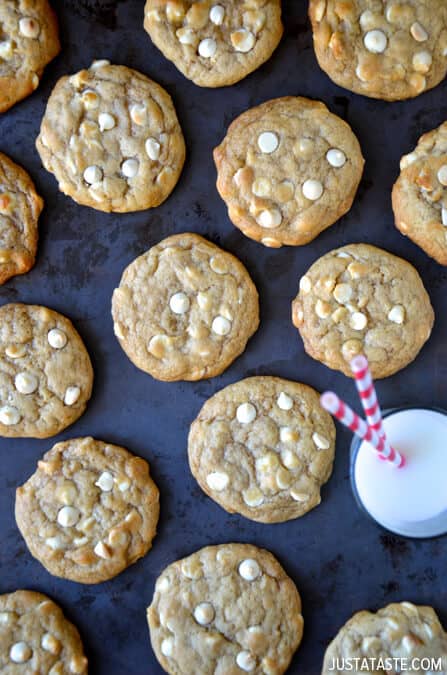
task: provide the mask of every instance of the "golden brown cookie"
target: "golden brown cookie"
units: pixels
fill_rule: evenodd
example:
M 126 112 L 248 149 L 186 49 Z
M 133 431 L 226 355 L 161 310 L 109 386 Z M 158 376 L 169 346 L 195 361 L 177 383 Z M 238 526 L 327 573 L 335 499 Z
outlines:
M 60 51 L 57 20 L 47 0 L 1 0 L 0 5 L 0 113 L 6 111 L 17 102 L 31 94 L 38 86 L 45 67 Z
M 409 602 L 392 603 L 376 613 L 365 611 L 357 612 L 341 629 L 327 649 L 322 670 L 322 675 L 333 673 L 340 675 L 350 672 L 359 672 L 368 668 L 349 670 L 349 660 L 353 665 L 358 658 L 359 662 L 369 663 L 370 669 L 374 660 L 378 665 L 380 658 L 384 664 L 388 658 L 393 667 L 392 659 L 396 659 L 394 672 L 399 672 L 405 662 L 404 670 L 414 673 L 427 673 L 429 660 L 440 661 L 442 672 L 447 671 L 447 636 L 443 629 L 435 612 L 431 607 L 417 606 Z M 379 665 L 377 671 L 385 672 Z
M 306 352 L 329 367 L 341 371 L 346 375 L 352 377 L 349 361 L 357 354 L 364 353 L 368 359 L 373 377 L 382 378 L 393 374 L 412 362 L 430 336 L 434 320 L 434 315 L 430 300 L 416 269 L 406 261 L 383 250 L 366 244 L 352 244 L 329 252 L 316 261 L 300 280 L 299 292 L 292 304 L 292 318 L 302 337 Z
M 430 256 L 443 265 L 447 265 L 447 121 L 438 128 L 425 134 L 420 138 L 416 147 L 412 152 L 402 157 L 400 164 L 401 172 L 393 188 L 392 199 L 396 227 L 418 245 Z
M 213 377 L 221 373 L 244 351 L 247 342 L 259 325 L 259 310 L 258 293 L 245 268 L 238 259 L 196 234 L 184 233 L 166 238 L 130 264 L 124 272 L 119 287 L 113 292 L 112 307 L 115 334 L 130 360 L 139 368 L 160 380 L 195 380 Z
M 0 670 L 3 675 L 32 675 L 36 674 L 43 675 L 87 675 L 87 659 L 84 654 L 81 639 L 75 626 L 66 619 L 60 607 L 43 594 L 26 590 L 21 590 L 0 596 Z
M 31 553 L 53 575 L 86 584 L 98 583 L 112 578 L 150 551 L 159 516 L 159 491 L 150 476 L 148 462 L 120 447 L 87 437 L 74 439 L 56 444 L 38 463 L 37 470 L 24 485 L 17 489 L 15 513 L 17 524 Z
M 435 86 L 444 79 L 447 71 L 447 5 L 444 0 L 335 0 L 310 0 L 309 11 L 312 24 L 315 52 L 321 67 L 335 83 L 352 91 L 367 96 L 391 101 L 412 98 Z
M 321 502 L 320 488 L 328 480 L 332 470 L 335 448 L 335 427 L 330 415 L 321 408 L 318 393 L 307 385 L 274 377 L 260 376 L 248 378 L 226 387 L 206 401 L 191 428 L 188 441 L 188 452 L 191 471 L 206 494 L 231 513 L 237 512 L 254 521 L 269 523 L 281 522 L 302 516 Z
M 45 307 L 17 303 L 5 305 L 0 308 L 0 436 L 44 438 L 55 435 L 77 420 L 83 413 L 91 395 L 93 380 L 93 372 L 90 359 L 82 340 L 69 319 L 58 313 Z
M 43 207 L 43 200 L 37 193 L 33 183 L 26 171 L 16 164 L 0 151 L 0 284 L 4 283 L 12 276 L 26 273 L 34 265 L 38 239 L 38 219 Z
M 283 31 L 281 20 L 281 0 L 146 0 L 144 26 L 156 46 L 190 80 L 201 87 L 219 87 L 234 84 L 245 77 L 269 59 L 280 41 Z
M 183 136 L 171 98 L 163 88 L 145 76 L 124 66 L 111 65 L 107 60 L 93 62 L 91 68 L 60 79 L 50 96 L 36 145 L 45 168 L 54 174 L 59 184 L 59 189 L 79 203 L 105 212 L 126 212 L 143 210 L 160 205 L 173 190 L 179 178 L 185 160 L 185 146 Z
M 152 645 L 158 660 L 166 672 L 172 675 L 237 675 L 247 671 L 255 675 L 282 675 L 286 670 L 295 651 L 301 642 L 303 627 L 300 597 L 295 585 L 271 553 L 248 544 L 223 544 L 204 548 L 193 554 L 168 566 L 157 580 L 153 601 L 148 610 L 148 620 Z
M 323 103 L 300 97 L 284 97 L 269 101 L 243 113 L 231 124 L 223 141 L 213 152 L 218 174 L 217 189 L 227 205 L 229 218 L 245 235 L 270 247 L 306 244 L 336 221 L 350 209 L 362 175 L 364 162 L 358 141 L 347 123 L 329 111 Z

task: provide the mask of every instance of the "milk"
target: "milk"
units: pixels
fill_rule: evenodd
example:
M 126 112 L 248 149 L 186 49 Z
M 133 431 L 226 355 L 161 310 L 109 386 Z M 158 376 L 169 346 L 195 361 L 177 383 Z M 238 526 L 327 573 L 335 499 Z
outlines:
M 390 412 L 383 420 L 385 432 L 392 446 L 406 457 L 406 465 L 400 469 L 394 467 L 388 462 L 380 460 L 367 442 L 354 438 L 351 453 L 351 478 L 354 491 L 360 503 L 373 519 L 392 532 L 411 537 L 425 537 L 436 536 L 447 532 L 447 415 L 437 411 L 419 408 L 412 408 Z

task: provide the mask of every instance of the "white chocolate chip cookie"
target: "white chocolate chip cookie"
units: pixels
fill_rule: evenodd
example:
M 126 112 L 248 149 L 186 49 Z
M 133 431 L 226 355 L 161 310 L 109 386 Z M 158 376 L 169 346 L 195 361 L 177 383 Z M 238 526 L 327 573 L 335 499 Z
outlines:
M 20 590 L 10 594 L 0 595 L 0 666 L 3 675 L 15 675 L 19 673 L 26 675 L 36 674 L 49 675 L 87 675 L 87 659 L 84 654 L 81 639 L 75 626 L 66 619 L 60 607 L 43 594 L 26 590 Z
M 149 551 L 155 534 L 159 515 L 159 492 L 149 473 L 149 465 L 144 459 L 135 456 L 123 448 L 87 437 L 74 439 L 57 444 L 42 457 L 35 472 L 25 484 L 17 489 L 15 513 L 17 524 L 32 555 L 40 561 L 51 574 L 85 584 L 98 583 L 114 577 Z
M 430 256 L 443 265 L 447 265 L 447 121 L 439 127 L 423 135 L 414 150 L 402 158 L 400 163 L 401 173 L 393 188 L 392 199 L 396 227 L 418 245 Z
M 301 334 L 306 352 L 329 367 L 341 371 L 352 378 L 349 362 L 356 354 L 364 353 L 369 361 L 373 377 L 382 378 L 393 374 L 413 361 L 431 333 L 434 317 L 430 299 L 415 268 L 404 260 L 376 247 L 364 244 L 352 244 L 328 253 L 317 260 L 300 280 L 299 292 L 292 304 L 292 321 Z
M 269 59 L 281 39 L 283 29 L 281 21 L 281 4 L 279 0 L 146 0 L 144 26 L 154 43 L 171 62 L 189 79 L 199 86 L 208 87 L 219 87 L 233 84 L 242 79 Z
M 309 12 L 313 28 L 314 45 L 317 58 L 321 67 L 335 83 L 352 91 L 367 96 L 391 101 L 412 98 L 434 87 L 443 80 L 447 72 L 447 6 L 444 0 L 310 0 Z
M 44 438 L 55 435 L 77 420 L 83 413 L 91 395 L 93 380 L 93 372 L 90 359 L 81 338 L 69 319 L 56 312 L 45 307 L 21 304 L 9 304 L 0 307 L 0 436 Z
M 59 189 L 79 203 L 105 212 L 126 212 L 142 210 L 157 206 L 169 196 L 178 181 L 185 160 L 185 146 L 182 133 L 171 98 L 163 88 L 145 76 L 124 66 L 111 65 L 106 61 L 97 61 L 88 69 L 60 79 L 50 96 L 36 145 L 45 168 L 54 174 L 59 184 Z
M 318 393 L 306 385 L 274 377 L 261 376 L 249 378 L 228 386 L 206 401 L 190 430 L 188 445 L 189 463 L 193 474 L 206 494 L 231 513 L 237 512 L 252 520 L 268 523 L 281 522 L 302 516 L 321 502 L 320 488 L 328 480 L 332 470 L 335 447 L 335 427 L 331 417 L 320 407 Z
M 60 51 L 57 20 L 47 0 L 1 0 L 0 5 L 0 113 L 4 112 L 16 103 L 31 94 L 38 86 L 45 67 Z
M 26 171 L 1 152 L 0 155 L 0 285 L 14 275 L 26 273 L 34 264 L 37 247 L 38 235 L 38 219 L 43 207 L 43 200 L 36 192 L 34 185 Z
M 432 607 L 416 606 L 409 602 L 402 602 L 388 605 L 377 612 L 362 611 L 355 614 L 342 628 L 326 650 L 322 672 L 322 675 L 328 675 L 335 672 L 339 675 L 349 672 L 347 668 L 342 670 L 334 669 L 334 664 L 343 662 L 348 663 L 350 659 L 372 659 L 377 660 L 397 659 L 401 662 L 413 663 L 410 673 L 427 673 L 427 668 L 421 669 L 417 665 L 423 665 L 425 659 L 441 660 L 442 665 L 441 669 L 443 673 L 447 671 L 447 637 Z
M 217 189 L 227 205 L 229 218 L 245 235 L 270 247 L 306 244 L 350 210 L 362 174 L 364 162 L 358 141 L 347 123 L 329 111 L 323 103 L 299 97 L 285 97 L 269 101 L 245 112 L 231 124 L 223 141 L 213 152 L 218 174 Z
M 300 597 L 295 585 L 271 553 L 248 544 L 224 544 L 205 548 L 168 566 L 157 580 L 153 600 L 147 612 L 151 641 L 156 656 L 164 670 L 171 675 L 236 675 L 248 671 L 255 675 L 282 675 L 286 670 L 295 651 L 301 642 L 303 627 Z
M 142 370 L 161 380 L 196 380 L 212 377 L 221 373 L 244 351 L 247 341 L 259 325 L 258 293 L 244 266 L 233 256 L 196 234 L 184 233 L 166 238 L 130 264 L 124 272 L 119 287 L 114 292 L 112 302 L 115 335 L 131 361 Z

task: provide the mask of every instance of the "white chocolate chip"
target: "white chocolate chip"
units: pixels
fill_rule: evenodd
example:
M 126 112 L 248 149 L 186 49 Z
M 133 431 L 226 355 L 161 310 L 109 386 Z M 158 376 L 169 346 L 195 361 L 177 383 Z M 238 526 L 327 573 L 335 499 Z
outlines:
M 172 312 L 179 315 L 183 314 L 187 312 L 190 306 L 190 301 L 188 297 L 184 292 L 178 292 L 171 296 L 169 303 L 170 308 Z
M 209 14 L 209 18 L 212 23 L 219 26 L 222 25 L 224 19 L 225 13 L 225 8 L 220 5 L 215 5 L 211 7 Z
M 224 336 L 230 333 L 231 329 L 231 322 L 223 316 L 218 316 L 213 319 L 212 326 L 212 330 L 216 335 Z
M 145 104 L 133 104 L 130 109 L 130 116 L 133 122 L 138 125 L 142 126 L 146 123 L 147 117 L 147 110 Z
M 62 349 L 67 343 L 68 339 L 66 335 L 62 330 L 56 328 L 50 330 L 47 337 L 48 342 L 52 348 L 57 349 Z
M 84 181 L 90 185 L 98 182 L 102 180 L 103 176 L 103 173 L 100 167 L 92 165 L 85 169 L 83 175 Z
M 383 53 L 387 46 L 387 38 L 384 32 L 380 30 L 376 29 L 370 31 L 365 34 L 364 39 L 364 44 L 367 50 L 372 53 Z
M 280 441 L 284 443 L 291 442 L 297 442 L 299 438 L 299 433 L 295 430 L 289 427 L 281 427 L 279 437 L 280 435 Z
M 316 447 L 320 450 L 325 450 L 329 448 L 330 446 L 330 442 L 324 437 L 320 434 L 316 432 L 314 432 L 312 436 L 312 439 Z
M 40 24 L 34 19 L 30 17 L 22 17 L 19 22 L 19 29 L 21 34 L 28 38 L 37 38 L 40 32 Z
M 171 657 L 173 653 L 174 645 L 174 638 L 170 637 L 163 640 L 160 647 L 161 651 L 162 654 L 166 657 Z
M 322 184 L 319 180 L 309 179 L 303 183 L 302 188 L 302 192 L 305 198 L 309 200 L 314 201 L 318 200 L 322 196 L 324 189 Z
M 57 500 L 66 505 L 72 505 L 76 499 L 77 493 L 75 484 L 71 481 L 67 481 L 62 482 L 56 489 L 55 492 L 55 496 Z
M 79 399 L 81 392 L 80 386 L 68 386 L 65 392 L 64 399 L 64 404 L 68 406 L 74 405 Z
M 15 377 L 15 386 L 18 392 L 22 394 L 30 394 L 36 391 L 38 387 L 38 378 L 30 373 L 24 372 L 20 372 Z
M 443 207 L 442 208 L 441 215 L 442 225 L 447 226 L 447 209 Z
M 114 479 L 112 474 L 108 471 L 104 471 L 99 477 L 95 484 L 97 486 L 104 492 L 108 492 L 112 491 L 114 483 Z
M 405 315 L 405 311 L 403 306 L 401 305 L 397 305 L 393 307 L 392 308 L 388 314 L 388 319 L 393 322 L 397 324 L 402 324 L 404 321 Z
M 81 99 L 83 103 L 85 108 L 89 110 L 92 109 L 96 109 L 99 105 L 99 97 L 97 93 L 92 89 L 85 89 L 81 95 Z
M 205 626 L 209 625 L 213 620 L 215 616 L 215 611 L 211 603 L 207 602 L 201 602 L 194 610 L 194 618 L 200 625 Z
M 95 545 L 94 550 L 95 555 L 103 559 L 110 559 L 111 557 L 111 552 L 107 545 L 106 545 L 101 541 L 100 541 Z
M 282 467 L 277 470 L 275 478 L 278 488 L 282 490 L 287 489 L 290 485 L 292 481 L 292 476 L 290 472 Z
M 281 392 L 278 397 L 277 402 L 278 407 L 282 410 L 286 410 L 287 411 L 292 409 L 293 405 L 293 399 L 288 395 L 284 392 Z
M 217 44 L 215 40 L 211 38 L 206 38 L 200 42 L 198 48 L 198 52 L 201 57 L 206 58 L 212 58 L 216 54 L 217 48 Z
M 19 411 L 14 407 L 9 405 L 5 405 L 0 408 L 0 423 L 6 426 L 10 426 L 18 424 L 21 418 Z
M 121 170 L 123 175 L 127 178 L 133 178 L 137 175 L 139 168 L 139 163 L 137 159 L 133 158 L 129 158 L 124 161 L 121 165 Z
M 359 18 L 359 22 L 361 27 L 363 31 L 366 31 L 370 29 L 374 26 L 375 18 L 374 14 L 370 9 L 363 11 Z
M 194 30 L 188 27 L 182 27 L 176 30 L 176 35 L 180 43 L 186 45 L 195 45 L 198 39 Z
M 85 537 L 81 537 L 75 538 L 74 537 L 73 542 L 76 547 L 81 547 L 87 544 L 89 541 L 88 537 L 83 536 Z
M 8 40 L 0 41 L 0 58 L 5 60 L 9 60 L 12 58 L 14 51 L 12 40 Z
M 229 477 L 227 473 L 223 472 L 216 472 L 209 473 L 206 479 L 207 484 L 210 489 L 217 491 L 222 491 L 228 486 L 229 482 Z
M 292 489 L 291 488 L 290 494 L 292 498 L 296 501 L 300 502 L 304 502 L 308 500 L 309 499 L 309 495 L 305 493 L 297 491 L 298 490 Z
M 25 642 L 21 641 L 16 643 L 11 647 L 9 655 L 11 660 L 16 663 L 22 663 L 26 662 L 31 658 L 32 654 L 32 650 Z
M 59 641 L 50 633 L 46 633 L 42 636 L 41 643 L 41 647 L 46 651 L 56 656 L 61 650 L 61 645 Z
M 318 299 L 315 306 L 315 311 L 318 317 L 322 319 L 324 319 L 331 315 L 332 309 L 330 304 L 320 299 Z
M 152 161 L 156 161 L 159 159 L 161 147 L 160 143 L 154 138 L 151 137 L 146 140 L 145 145 L 145 149 L 148 156 Z
M 447 186 L 447 164 L 441 166 L 437 173 L 437 177 L 439 182 L 444 186 Z
M 367 323 L 367 317 L 363 313 L 359 312 L 353 312 L 350 318 L 350 325 L 353 330 L 361 331 L 366 327 Z
M 148 350 L 155 358 L 159 359 L 163 359 L 168 351 L 172 348 L 172 338 L 168 336 L 164 335 L 154 335 L 150 340 L 148 346 Z
M 253 559 L 244 559 L 240 564 L 238 570 L 240 576 L 245 580 L 250 582 L 256 580 L 261 574 L 261 569 L 257 561 Z
M 110 130 L 114 128 L 116 123 L 115 124 L 115 119 L 112 114 L 106 113 L 100 113 L 98 117 L 98 121 L 100 130 L 102 132 L 106 130 Z
M 410 31 L 411 34 L 414 39 L 418 42 L 423 42 L 427 40 L 428 38 L 428 34 L 424 27 L 418 22 L 414 22 L 411 26 Z
M 218 274 L 226 274 L 228 270 L 227 264 L 225 263 L 224 259 L 218 256 L 213 256 L 210 260 L 210 266 L 213 271 Z
M 239 405 L 236 412 L 236 416 L 238 421 L 242 424 L 246 424 L 250 423 L 254 421 L 257 415 L 256 409 L 254 405 L 248 402 Z
M 266 154 L 271 154 L 277 149 L 279 145 L 279 141 L 278 137 L 275 133 L 271 132 L 262 132 L 258 137 L 258 146 L 261 151 Z
M 171 584 L 168 577 L 163 577 L 156 582 L 156 591 L 162 593 L 164 593 L 168 591 L 171 586 Z
M 247 672 L 254 670 L 256 666 L 256 660 L 250 652 L 246 651 L 242 651 L 237 654 L 236 661 L 238 667 Z
M 428 73 L 432 64 L 432 57 L 429 51 L 424 50 L 414 54 L 412 62 L 413 68 L 416 72 L 423 74 Z
M 264 496 L 262 492 L 257 487 L 253 487 L 246 490 L 242 492 L 243 499 L 246 505 L 253 508 L 261 505 L 264 500 Z
M 4 612 L 0 612 L 0 625 L 4 625 L 2 626 L 9 625 L 13 621 L 15 613 L 10 611 L 2 611 Z
M 247 30 L 243 28 L 232 33 L 230 37 L 232 45 L 236 51 L 244 53 L 248 52 L 253 48 L 256 41 L 254 34 Z
M 106 66 L 110 65 L 110 61 L 106 59 L 96 59 L 98 60 L 94 60 L 91 65 L 90 68 L 95 70 L 96 69 Z
M 13 359 L 20 358 L 22 358 L 26 353 L 26 349 L 25 345 L 17 345 L 13 344 L 6 347 L 5 352 L 6 356 Z
M 286 468 L 291 469 L 295 469 L 301 464 L 296 454 L 291 449 L 287 449 L 281 453 L 282 462 Z
M 281 212 L 277 209 L 274 208 L 261 211 L 256 220 L 259 225 L 264 228 L 273 229 L 277 227 L 281 224 L 282 220 L 282 216 Z
M 47 546 L 53 550 L 60 550 L 64 548 L 63 543 L 60 537 L 54 536 L 56 537 L 51 537 L 46 539 L 45 542 Z
M 344 152 L 339 149 L 335 148 L 331 148 L 326 154 L 326 158 L 328 162 L 331 166 L 335 168 L 339 168 L 343 166 L 346 162 L 346 156 Z
M 130 482 L 128 478 L 124 477 L 124 478 L 115 479 L 117 483 L 118 488 L 121 492 L 125 492 L 130 486 Z
M 339 283 L 341 284 L 337 284 L 333 292 L 333 295 L 335 299 L 339 304 L 343 304 L 349 301 L 352 297 L 353 292 L 352 288 L 349 284 L 343 283 Z
M 299 287 L 300 291 L 304 294 L 308 294 L 311 290 L 312 286 L 310 279 L 306 276 L 302 276 L 299 283 Z
M 75 525 L 78 521 L 80 517 L 80 511 L 76 507 L 70 506 L 63 506 L 59 511 L 57 516 L 57 520 L 59 524 L 63 527 L 71 527 Z

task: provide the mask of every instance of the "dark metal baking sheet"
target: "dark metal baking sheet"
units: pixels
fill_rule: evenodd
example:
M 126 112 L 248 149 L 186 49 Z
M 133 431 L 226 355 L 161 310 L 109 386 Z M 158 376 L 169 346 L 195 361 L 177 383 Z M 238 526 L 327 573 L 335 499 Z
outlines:
M 314 56 L 304 0 L 284 0 L 285 36 L 270 62 L 236 86 L 218 90 L 199 89 L 188 81 L 154 48 L 142 28 L 143 1 L 99 2 L 92 0 L 67 0 L 54 3 L 61 21 L 63 52 L 47 70 L 41 86 L 31 97 L 0 117 L 0 148 L 29 170 L 47 204 L 40 223 L 40 251 L 35 269 L 0 288 L 0 302 L 22 301 L 45 304 L 73 318 L 92 355 L 96 376 L 92 400 L 83 418 L 56 438 L 45 440 L 0 440 L 0 594 L 24 587 L 43 591 L 59 602 L 81 631 L 93 675 L 158 675 L 162 672 L 150 648 L 144 611 L 152 596 L 155 578 L 168 563 L 205 545 L 231 541 L 251 542 L 269 548 L 282 562 L 302 593 L 306 635 L 289 671 L 293 675 L 318 675 L 326 644 L 354 611 L 403 599 L 434 605 L 447 626 L 447 591 L 445 580 L 447 538 L 428 541 L 408 541 L 386 534 L 358 510 L 350 489 L 348 475 L 349 434 L 339 427 L 335 468 L 320 506 L 302 519 L 274 526 L 253 523 L 241 517 L 228 515 L 202 493 L 189 473 L 186 452 L 187 429 L 206 398 L 224 386 L 252 374 L 272 374 L 302 381 L 320 389 L 332 387 L 358 408 L 354 386 L 343 377 L 307 357 L 290 319 L 290 303 L 301 275 L 313 260 L 332 248 L 351 242 L 371 242 L 402 256 L 416 265 L 431 295 L 437 320 L 431 340 L 414 363 L 402 372 L 377 384 L 383 405 L 428 404 L 447 407 L 447 272 L 394 230 L 389 193 L 397 173 L 400 156 L 412 147 L 420 134 L 447 119 L 446 83 L 412 101 L 390 104 L 355 96 L 335 86 L 319 69 Z M 127 215 L 107 215 L 79 206 L 59 192 L 53 178 L 42 169 L 34 144 L 46 100 L 58 77 L 87 67 L 94 58 L 104 58 L 136 68 L 161 83 L 173 96 L 187 141 L 188 158 L 180 183 L 168 201 L 156 210 Z M 215 173 L 211 150 L 222 138 L 230 121 L 244 110 L 270 98 L 295 93 L 323 100 L 333 112 L 346 119 L 358 135 L 366 158 L 365 174 L 351 212 L 307 247 L 270 250 L 245 238 L 229 221 L 214 187 Z M 127 359 L 113 336 L 110 297 L 126 264 L 167 235 L 188 230 L 198 232 L 237 255 L 246 264 L 260 292 L 262 324 L 243 355 L 220 377 L 196 383 L 160 383 L 136 369 Z M 84 586 L 53 578 L 29 554 L 14 522 L 14 491 L 34 470 L 38 457 L 58 440 L 88 434 L 120 444 L 148 459 L 161 492 L 161 519 L 151 553 L 115 579 L 102 585 Z

